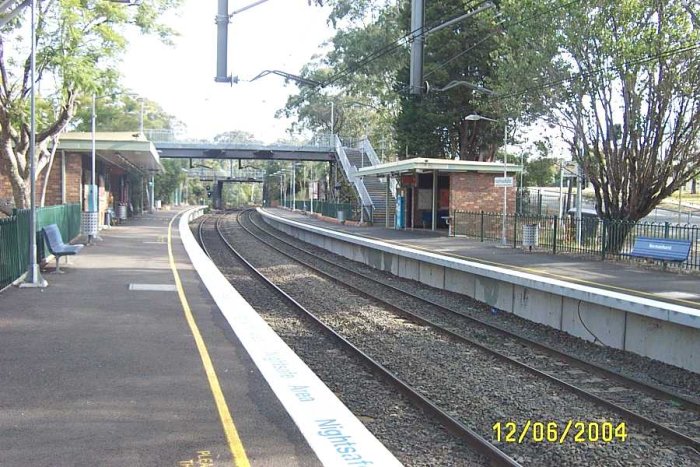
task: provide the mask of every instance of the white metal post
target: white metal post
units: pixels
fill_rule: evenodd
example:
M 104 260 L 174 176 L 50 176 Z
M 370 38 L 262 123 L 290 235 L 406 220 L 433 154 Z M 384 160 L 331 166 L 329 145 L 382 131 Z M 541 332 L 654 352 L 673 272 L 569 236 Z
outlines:
M 582 169 L 579 165 L 577 176 L 577 207 L 576 211 L 577 233 L 577 245 L 580 249 L 582 238 L 582 188 L 583 174 Z
M 564 161 L 560 159 L 560 174 L 559 197 L 559 207 L 558 211 L 560 222 L 563 216 L 563 169 Z
M 296 167 L 295 163 L 292 163 L 292 211 L 296 211 Z
M 503 202 L 502 225 L 502 244 L 505 245 L 507 244 L 506 233 L 506 225 L 507 203 L 507 188 L 508 187 L 504 186 L 503 190 Z M 507 152 L 506 148 L 507 144 L 507 132 L 508 130 L 507 119 L 505 123 L 504 134 L 504 145 L 503 147 L 504 151 L 503 173 L 504 180 L 507 176 Z

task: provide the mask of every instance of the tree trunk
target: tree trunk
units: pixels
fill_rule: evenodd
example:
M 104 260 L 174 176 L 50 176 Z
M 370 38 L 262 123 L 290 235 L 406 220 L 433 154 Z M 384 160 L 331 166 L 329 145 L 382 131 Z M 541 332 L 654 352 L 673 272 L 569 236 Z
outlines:
M 625 240 L 636 224 L 633 222 L 612 220 L 606 219 L 603 226 L 605 238 L 603 246 L 605 252 L 609 254 L 619 254 L 622 250 L 625 244 Z

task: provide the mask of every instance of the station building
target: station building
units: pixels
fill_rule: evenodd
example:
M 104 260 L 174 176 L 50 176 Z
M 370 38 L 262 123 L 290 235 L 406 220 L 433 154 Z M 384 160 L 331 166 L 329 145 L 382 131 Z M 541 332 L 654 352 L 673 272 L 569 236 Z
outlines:
M 153 144 L 140 133 L 128 132 L 95 132 L 95 183 L 97 187 L 97 208 L 92 210 L 90 192 L 92 176 L 92 133 L 70 132 L 61 135 L 54 159 L 51 163 L 38 174 L 36 185 L 36 202 L 40 204 L 41 194 L 46 183 L 45 206 L 65 204 L 80 204 L 82 212 L 97 211 L 98 229 L 109 221 L 112 213 L 125 216 L 140 212 L 149 206 L 150 180 L 153 175 L 162 169 L 158 154 Z M 7 206 L 13 204 L 12 189 L 8 174 L 0 170 L 0 202 Z
M 503 209 L 504 191 L 508 215 L 516 212 L 516 174 L 522 171 L 521 165 L 499 163 L 427 158 L 415 158 L 376 165 L 358 169 L 358 175 L 364 177 L 395 177 L 398 181 L 396 200 L 397 206 L 395 228 L 426 228 L 434 230 L 447 227 L 447 218 L 455 211 L 464 211 L 501 213 Z M 502 188 L 504 174 L 512 179 L 512 186 Z M 387 192 L 387 203 L 391 200 Z

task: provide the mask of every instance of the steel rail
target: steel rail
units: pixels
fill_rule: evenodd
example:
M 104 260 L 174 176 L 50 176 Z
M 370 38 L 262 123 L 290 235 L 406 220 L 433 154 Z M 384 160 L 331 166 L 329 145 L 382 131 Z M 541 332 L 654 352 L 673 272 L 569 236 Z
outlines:
M 449 330 L 436 323 L 390 303 L 384 299 L 345 282 L 335 276 L 320 270 L 314 266 L 281 250 L 248 230 L 248 233 L 282 254 L 315 271 L 332 281 L 352 289 L 364 296 L 390 307 L 412 320 L 432 327 L 459 341 L 465 342 L 478 348 L 497 358 L 519 367 L 529 372 L 552 382 L 583 397 L 639 423 L 662 433 L 668 437 L 687 445 L 700 452 L 700 441 L 690 437 L 654 420 L 625 408 L 617 404 L 541 371 L 509 356 L 488 347 L 474 340 Z M 383 286 L 390 287 L 399 292 L 414 297 L 439 308 L 454 313 L 454 311 L 401 290 L 392 287 L 361 275 L 363 279 L 375 282 Z M 263 232 L 296 249 L 310 255 L 302 249 L 282 240 L 258 226 L 251 220 L 250 222 Z M 358 273 L 330 261 L 315 256 L 313 257 L 358 276 Z M 460 313 L 461 318 L 466 316 Z M 513 337 L 518 337 L 514 333 Z
M 471 447 L 489 459 L 493 465 L 517 467 L 521 465 L 480 435 L 441 409 L 431 401 L 416 391 L 409 385 L 361 350 L 326 325 L 314 314 L 285 292 L 259 271 L 236 250 L 226 238 L 221 230 L 220 223 L 224 216 L 218 216 L 215 228 L 220 238 L 232 253 L 256 276 L 267 286 L 294 308 L 301 312 L 327 334 L 360 359 L 376 373 L 393 384 L 407 397 L 422 410 L 440 422 L 450 431 L 466 442 Z M 237 221 L 244 212 L 238 214 Z
M 512 338 L 581 367 L 648 393 L 700 413 L 700 401 L 687 396 L 666 390 L 661 387 L 619 373 L 595 363 L 584 360 L 565 352 L 546 345 L 501 327 L 495 324 L 484 321 L 476 317 L 469 316 L 433 301 L 397 287 L 362 275 L 363 278 L 377 283 L 396 292 L 405 294 L 421 302 L 438 308 L 451 314 L 487 328 L 502 335 Z M 251 223 L 267 234 L 291 247 L 308 254 L 305 250 L 294 245 L 263 228 L 251 219 Z M 315 258 L 358 276 L 356 271 L 340 264 L 334 263 L 320 257 Z

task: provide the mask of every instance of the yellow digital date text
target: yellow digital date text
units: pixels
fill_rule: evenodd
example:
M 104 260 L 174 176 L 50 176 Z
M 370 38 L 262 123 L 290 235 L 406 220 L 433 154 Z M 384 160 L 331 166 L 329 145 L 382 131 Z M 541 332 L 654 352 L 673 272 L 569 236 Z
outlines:
M 585 421 L 569 420 L 565 422 L 549 421 L 537 421 L 527 420 L 523 422 L 509 421 L 497 421 L 492 427 L 493 435 L 496 442 L 514 443 L 521 444 L 526 442 L 543 443 L 557 443 L 562 444 L 568 440 L 577 443 L 600 443 L 625 442 L 628 436 L 625 422 L 616 423 L 608 421 Z

